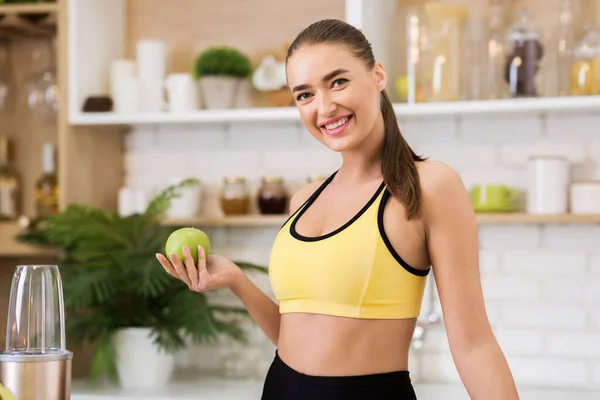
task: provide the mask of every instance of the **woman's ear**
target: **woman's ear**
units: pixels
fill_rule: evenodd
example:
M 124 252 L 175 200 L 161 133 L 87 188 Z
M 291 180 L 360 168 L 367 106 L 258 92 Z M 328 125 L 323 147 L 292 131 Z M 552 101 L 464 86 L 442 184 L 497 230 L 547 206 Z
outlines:
M 375 81 L 377 85 L 379 90 L 381 91 L 385 89 L 387 85 L 387 75 L 385 69 L 382 64 L 381 62 L 376 62 L 375 66 L 374 67 Z

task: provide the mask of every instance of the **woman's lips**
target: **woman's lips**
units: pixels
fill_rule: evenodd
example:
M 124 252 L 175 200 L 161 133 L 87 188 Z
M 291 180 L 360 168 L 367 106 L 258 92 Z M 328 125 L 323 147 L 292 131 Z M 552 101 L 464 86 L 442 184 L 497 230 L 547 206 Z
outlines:
M 336 136 L 341 134 L 348 126 L 352 119 L 353 115 L 349 115 L 337 119 L 327 123 L 320 126 L 321 130 L 326 134 L 332 136 Z

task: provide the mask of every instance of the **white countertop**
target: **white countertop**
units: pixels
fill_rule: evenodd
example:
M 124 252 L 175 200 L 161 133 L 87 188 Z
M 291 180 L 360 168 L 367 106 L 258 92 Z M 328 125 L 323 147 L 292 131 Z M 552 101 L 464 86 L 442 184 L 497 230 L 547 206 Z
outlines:
M 219 400 L 260 400 L 262 389 L 262 381 L 254 380 L 235 380 L 219 378 L 205 377 L 192 381 L 188 379 L 179 381 L 175 380 L 168 386 L 157 390 L 147 391 L 128 391 L 112 386 L 104 386 L 94 390 L 82 381 L 73 382 L 71 400 Z M 557 390 L 545 389 L 527 389 L 519 388 L 520 400 L 600 400 L 600 391 Z M 416 383 L 415 388 L 419 400 L 469 400 L 465 390 L 461 385 L 437 385 Z

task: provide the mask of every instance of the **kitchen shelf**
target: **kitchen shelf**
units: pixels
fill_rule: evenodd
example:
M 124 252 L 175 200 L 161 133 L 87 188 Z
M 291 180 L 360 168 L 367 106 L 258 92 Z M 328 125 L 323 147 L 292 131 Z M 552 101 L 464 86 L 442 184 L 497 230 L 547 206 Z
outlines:
M 14 236 L 18 235 L 21 229 L 16 222 L 0 222 L 0 257 L 24 257 L 26 256 L 53 257 L 57 256 L 57 251 L 46 249 L 25 244 L 16 241 Z
M 53 13 L 58 11 L 58 3 L 35 3 L 23 4 L 16 3 L 14 4 L 0 4 L 0 15 L 15 14 L 28 14 L 49 13 Z
M 168 219 L 163 222 L 163 225 L 168 226 L 213 226 L 246 227 L 275 226 L 280 226 L 284 224 L 288 217 L 288 215 L 245 215 L 243 216 L 209 217 L 205 217 L 186 219 Z
M 432 116 L 441 115 L 537 113 L 545 112 L 600 111 L 600 96 L 579 96 L 573 97 L 534 98 L 467 101 L 427 103 L 422 103 L 410 105 L 398 103 L 394 104 L 396 115 L 402 117 Z M 123 114 L 109 112 L 105 113 L 77 113 L 72 116 L 70 121 L 71 125 L 130 125 L 196 123 L 219 123 L 260 121 L 265 122 L 288 121 L 301 121 L 296 107 L 258 107 L 252 108 L 214 110 L 199 110 L 195 112 L 177 114 L 167 113 Z
M 553 224 L 576 223 L 600 223 L 600 214 L 569 214 L 547 215 L 538 215 L 523 213 L 480 213 L 476 214 L 478 224 Z M 211 217 L 203 217 L 188 219 L 167 219 L 162 224 L 166 226 L 197 226 L 250 227 L 258 227 L 281 226 L 284 224 L 288 217 L 287 215 L 263 216 L 264 215 L 247 215 L 243 216 Z
M 480 224 L 557 224 L 580 223 L 600 223 L 600 214 L 559 214 L 553 215 L 518 213 L 490 213 L 488 214 L 480 213 L 476 215 L 477 219 Z
M 83 113 L 75 114 L 71 119 L 71 125 L 133 125 L 156 124 L 199 123 L 219 123 L 243 121 L 244 122 L 259 121 L 263 122 L 270 121 L 300 121 L 299 113 L 296 107 L 259 107 L 255 108 L 232 109 L 214 110 L 199 110 L 195 112 L 175 114 L 169 113 L 124 114 L 108 112 L 106 113 Z

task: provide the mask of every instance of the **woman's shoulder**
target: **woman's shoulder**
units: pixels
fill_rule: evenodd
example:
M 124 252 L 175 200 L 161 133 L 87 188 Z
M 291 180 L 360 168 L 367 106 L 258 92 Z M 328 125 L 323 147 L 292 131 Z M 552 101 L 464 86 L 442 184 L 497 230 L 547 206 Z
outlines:
M 422 193 L 425 199 L 434 199 L 443 200 L 443 196 L 451 195 L 460 191 L 464 191 L 465 187 L 459 173 L 452 167 L 440 161 L 432 161 L 428 160 L 417 163 L 418 170 Z
M 465 186 L 459 173 L 452 167 L 440 161 L 424 161 L 418 163 L 419 181 L 420 179 L 422 198 L 421 203 L 423 207 L 424 215 L 434 216 L 445 210 L 454 207 L 461 207 L 468 203 L 470 204 Z

